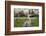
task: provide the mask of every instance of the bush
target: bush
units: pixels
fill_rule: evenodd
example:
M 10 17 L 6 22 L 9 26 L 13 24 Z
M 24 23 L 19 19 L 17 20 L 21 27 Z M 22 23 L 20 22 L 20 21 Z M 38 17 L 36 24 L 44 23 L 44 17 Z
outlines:
M 39 15 L 33 14 L 33 15 L 29 17 L 39 17 Z

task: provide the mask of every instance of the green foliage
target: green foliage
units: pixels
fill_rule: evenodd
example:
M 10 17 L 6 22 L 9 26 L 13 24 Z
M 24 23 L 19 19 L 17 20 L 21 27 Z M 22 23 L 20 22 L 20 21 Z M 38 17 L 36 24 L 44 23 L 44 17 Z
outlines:
M 33 14 L 33 15 L 29 17 L 39 17 L 39 15 L 37 14 Z

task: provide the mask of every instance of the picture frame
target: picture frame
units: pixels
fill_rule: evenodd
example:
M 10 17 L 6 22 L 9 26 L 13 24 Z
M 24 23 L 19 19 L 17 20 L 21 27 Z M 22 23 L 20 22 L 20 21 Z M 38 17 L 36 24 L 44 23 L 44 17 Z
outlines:
M 18 35 L 18 34 L 35 34 L 35 33 L 44 33 L 45 32 L 45 4 L 44 3 L 37 3 L 37 2 L 20 2 L 20 1 L 5 1 L 5 35 Z M 40 20 L 40 19 L 42 24 L 40 26 L 43 26 L 41 27 L 42 29 L 41 30 L 31 30 L 30 26 L 29 28 L 27 27 L 25 28 L 25 30 L 23 31 L 20 30 L 20 31 L 11 31 L 12 28 L 12 26 L 11 26 L 13 23 L 12 22 L 14 21 L 11 18 L 13 18 L 11 17 L 12 15 L 11 13 L 13 13 L 12 11 L 13 11 L 14 8 L 11 7 L 17 7 L 17 6 L 14 5 L 18 5 L 18 8 L 19 8 L 19 5 L 20 7 L 25 7 L 26 6 L 26 9 L 28 7 L 30 8 L 30 6 L 33 8 L 32 6 L 38 6 L 39 7 L 39 6 L 43 8 L 41 8 L 41 13 L 39 12 L 41 14 L 42 13 L 42 15 L 40 17 L 42 16 L 42 19 L 39 18 L 39 22 Z M 26 30 L 26 28 L 28 28 L 29 29 L 30 28 L 30 30 Z M 33 28 L 33 29 L 36 29 L 36 28 Z M 34 7 L 36 9 L 36 7 Z M 18 28 L 17 30 L 19 30 Z M 13 6 L 10 5 L 13 5 Z M 13 9 L 11 10 L 11 9 Z M 16 30 L 16 28 L 15 29 Z M 23 29 L 21 28 L 23 30 Z

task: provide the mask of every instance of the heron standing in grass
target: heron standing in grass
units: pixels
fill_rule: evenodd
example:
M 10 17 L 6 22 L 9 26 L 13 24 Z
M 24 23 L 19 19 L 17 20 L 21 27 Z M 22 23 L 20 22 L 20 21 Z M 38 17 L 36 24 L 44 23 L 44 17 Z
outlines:
M 23 27 L 31 27 L 32 26 L 30 17 L 28 16 L 25 21 L 23 25 Z

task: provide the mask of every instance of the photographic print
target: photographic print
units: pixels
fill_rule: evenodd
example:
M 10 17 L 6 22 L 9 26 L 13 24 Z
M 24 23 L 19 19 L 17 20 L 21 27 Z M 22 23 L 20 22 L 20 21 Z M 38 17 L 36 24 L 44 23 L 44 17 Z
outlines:
M 14 27 L 30 27 L 39 26 L 39 9 L 33 9 L 29 8 L 31 9 L 27 8 L 14 8 Z
M 45 12 L 44 14 L 45 10 L 44 3 L 40 3 L 32 2 L 25 2 L 13 1 L 5 1 L 5 34 L 8 35 L 12 35 L 25 34 L 32 34 L 36 33 L 34 34 L 39 33 L 44 33 L 45 31 L 45 22 L 44 24 L 45 20 L 44 22 L 45 18 L 44 19 L 45 15 Z
M 26 30 L 24 31 L 31 30 L 41 30 L 42 28 L 41 24 L 42 26 L 42 7 L 40 6 L 28 6 L 16 5 L 11 5 L 11 28 L 12 26 L 11 31 L 23 31 Z M 22 29 L 23 30 L 21 30 L 21 29 Z

